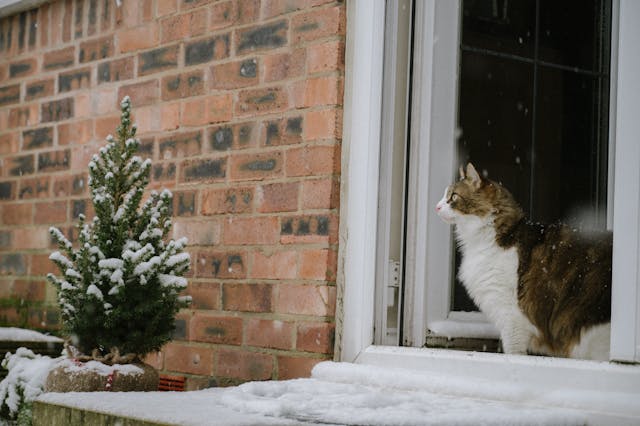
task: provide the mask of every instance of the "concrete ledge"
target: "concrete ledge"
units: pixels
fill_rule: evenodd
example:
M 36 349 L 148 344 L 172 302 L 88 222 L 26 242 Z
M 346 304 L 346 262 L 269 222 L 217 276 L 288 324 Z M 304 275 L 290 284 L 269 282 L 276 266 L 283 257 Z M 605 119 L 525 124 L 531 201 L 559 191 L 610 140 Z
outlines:
M 115 415 L 97 412 L 37 401 L 33 403 L 33 426 L 84 426 L 88 425 L 95 426 L 111 426 L 115 425 L 122 426 L 166 426 L 170 423 L 160 423 L 123 417 Z

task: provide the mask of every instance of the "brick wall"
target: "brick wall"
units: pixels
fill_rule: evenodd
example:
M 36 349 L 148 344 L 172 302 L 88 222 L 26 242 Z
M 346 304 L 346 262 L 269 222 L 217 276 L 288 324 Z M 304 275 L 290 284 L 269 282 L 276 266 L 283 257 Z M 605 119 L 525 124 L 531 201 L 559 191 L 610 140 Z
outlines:
M 345 7 L 342 2 L 315 0 L 251 0 L 229 1 L 185 0 L 122 0 L 120 8 L 114 0 L 61 0 L 0 20 L 0 322 L 46 329 L 59 327 L 53 289 L 43 280 L 46 273 L 55 269 L 47 257 L 53 248 L 47 230 L 51 224 L 72 232 L 78 213 L 92 214 L 86 186 L 88 160 L 118 123 L 118 102 L 125 95 L 131 96 L 144 154 L 153 160 L 151 188 L 167 187 L 174 192 L 174 236 L 188 236 L 192 261 L 188 291 L 193 298 L 193 308 L 179 312 L 174 340 L 147 360 L 163 371 L 186 376 L 189 389 L 218 384 L 306 375 L 317 361 L 330 358 L 333 351 L 344 49 Z

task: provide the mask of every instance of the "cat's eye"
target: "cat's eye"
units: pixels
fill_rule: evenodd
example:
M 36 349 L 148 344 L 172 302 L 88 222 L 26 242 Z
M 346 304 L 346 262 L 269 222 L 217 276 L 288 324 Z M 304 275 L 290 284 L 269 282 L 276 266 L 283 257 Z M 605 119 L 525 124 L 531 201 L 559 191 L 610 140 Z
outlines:
M 454 202 L 458 200 L 459 199 L 459 195 L 455 193 L 452 193 L 450 197 L 450 202 Z

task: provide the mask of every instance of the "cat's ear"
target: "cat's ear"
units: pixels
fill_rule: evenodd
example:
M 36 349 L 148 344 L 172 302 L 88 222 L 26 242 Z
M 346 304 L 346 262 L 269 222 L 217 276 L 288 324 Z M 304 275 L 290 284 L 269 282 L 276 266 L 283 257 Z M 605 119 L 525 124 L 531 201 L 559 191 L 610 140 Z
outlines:
M 459 168 L 459 174 L 460 180 L 464 180 L 466 177 L 464 169 L 462 165 L 460 165 Z
M 467 164 L 466 173 L 466 177 L 470 179 L 476 188 L 480 187 L 481 181 L 480 175 L 479 175 L 474 166 L 470 163 Z

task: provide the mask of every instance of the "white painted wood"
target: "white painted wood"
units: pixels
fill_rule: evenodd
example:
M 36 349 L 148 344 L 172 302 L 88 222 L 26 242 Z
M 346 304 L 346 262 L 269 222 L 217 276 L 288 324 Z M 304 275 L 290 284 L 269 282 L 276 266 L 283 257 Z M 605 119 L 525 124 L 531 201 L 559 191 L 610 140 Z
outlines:
M 619 26 L 617 52 L 617 81 L 615 135 L 615 152 L 614 211 L 613 227 L 614 231 L 611 351 L 611 359 L 621 361 L 640 361 L 640 122 L 637 115 L 640 110 L 640 56 L 637 51 L 640 44 L 640 2 L 632 0 L 619 0 Z
M 393 205 L 394 191 L 399 190 L 393 186 L 394 160 L 394 150 L 397 143 L 404 144 L 404 140 L 396 137 L 397 116 L 396 107 L 398 79 L 407 78 L 397 74 L 399 60 L 407 62 L 407 52 L 403 54 L 397 50 L 398 38 L 398 18 L 401 6 L 406 6 L 403 1 L 386 2 L 385 25 L 383 84 L 382 91 L 383 98 L 381 126 L 379 184 L 378 220 L 376 274 L 375 340 L 376 344 L 391 345 L 399 345 L 398 333 L 394 336 L 389 336 L 387 332 L 389 320 L 387 316 L 391 293 L 387 289 L 390 272 L 390 260 L 392 259 L 390 247 L 392 239 L 392 209 L 402 209 L 402 206 Z M 405 95 L 404 103 L 408 102 Z M 402 117 L 405 123 L 407 117 Z
M 373 343 L 374 317 L 374 293 L 378 188 L 378 178 L 383 59 L 385 6 L 385 0 L 351 1 L 347 3 L 347 24 L 345 90 L 342 159 L 339 260 L 338 287 L 338 331 L 340 339 L 337 349 L 338 356 L 345 361 L 354 361 L 360 351 Z
M 406 276 L 407 274 L 404 344 L 408 346 L 422 346 L 425 342 L 429 321 L 446 321 L 450 304 L 451 250 L 452 246 L 451 229 L 438 218 L 434 209 L 444 190 L 452 181 L 455 157 L 456 106 L 460 1 L 431 1 L 416 2 L 416 17 L 414 49 L 413 96 L 409 178 L 408 187 Z
M 0 0 L 0 18 L 7 16 L 13 15 L 21 12 L 35 8 L 42 4 L 47 2 L 47 0 Z
M 638 424 L 638 405 L 626 411 L 622 407 L 626 403 L 636 404 L 640 390 L 640 367 L 598 362 L 524 356 L 510 356 L 417 348 L 373 346 L 373 311 L 362 304 L 373 306 L 374 280 L 373 265 L 365 263 L 375 257 L 367 246 L 376 230 L 375 222 L 366 211 L 376 197 L 378 175 L 372 166 L 379 149 L 379 139 L 365 139 L 376 134 L 375 125 L 380 116 L 380 106 L 374 100 L 382 68 L 382 43 L 373 30 L 382 27 L 383 0 L 370 3 L 357 1 L 348 2 L 347 55 L 347 79 L 346 90 L 340 247 L 339 286 L 343 286 L 344 309 L 337 319 L 343 323 L 341 360 L 366 364 L 402 367 L 437 373 L 447 373 L 469 379 L 516 381 L 529 385 L 533 393 L 552 397 L 555 389 L 563 389 L 573 396 L 572 405 L 588 415 L 589 424 Z M 614 228 L 614 305 L 612 355 L 617 360 L 637 360 L 638 324 L 639 304 L 638 283 L 640 256 L 640 142 L 640 121 L 634 112 L 640 109 L 634 102 L 640 98 L 640 56 L 629 53 L 619 60 L 618 73 L 617 119 L 616 123 Z M 640 21 L 640 2 L 621 0 L 620 54 L 640 45 L 640 39 L 633 24 Z M 415 44 L 420 51 L 416 66 L 422 67 L 428 80 L 414 82 L 414 96 L 434 93 L 434 50 L 425 45 Z M 419 248 L 413 252 L 414 275 L 427 276 L 427 248 L 426 239 L 428 229 L 419 227 L 414 213 L 412 244 Z M 412 132 L 433 142 L 433 102 L 429 96 L 417 110 L 429 113 L 421 116 Z M 426 323 L 426 289 L 415 286 L 409 295 L 418 298 L 411 307 L 422 319 L 407 318 L 415 329 Z M 417 2 L 421 17 L 419 32 L 435 27 L 436 1 Z M 615 393 L 622 403 L 603 412 L 594 412 L 590 405 L 604 393 Z M 434 164 L 427 162 L 428 166 L 412 177 L 414 186 L 419 182 L 427 192 L 430 177 L 425 174 Z M 430 195 L 412 200 L 414 212 L 417 206 L 427 207 Z M 566 404 L 567 400 L 547 398 L 546 403 L 552 405 Z M 424 335 L 417 329 L 410 338 L 418 344 Z M 456 27 L 455 21 L 439 21 L 442 26 Z M 436 45 L 441 41 L 432 34 L 429 43 Z M 452 164 L 442 165 L 451 171 Z M 422 153 L 427 160 L 434 158 Z

